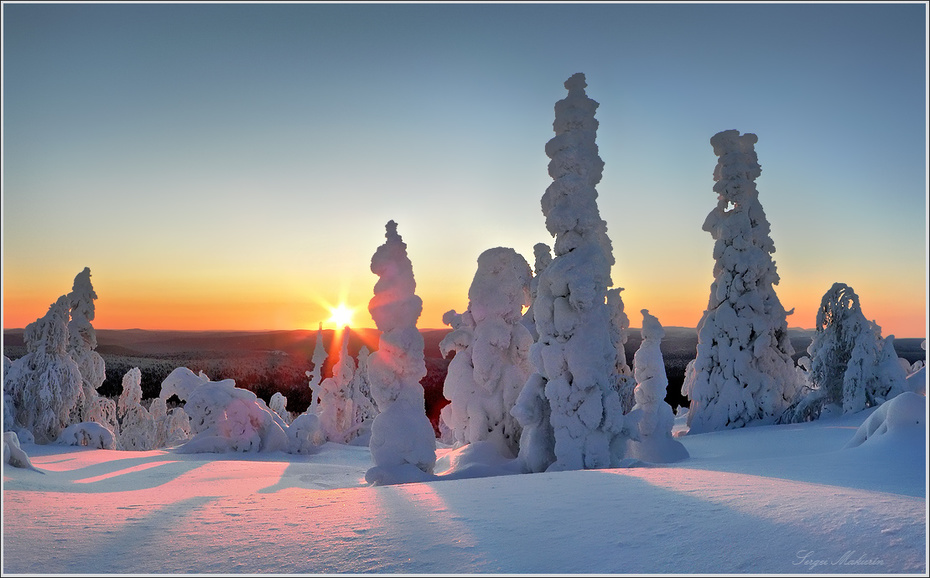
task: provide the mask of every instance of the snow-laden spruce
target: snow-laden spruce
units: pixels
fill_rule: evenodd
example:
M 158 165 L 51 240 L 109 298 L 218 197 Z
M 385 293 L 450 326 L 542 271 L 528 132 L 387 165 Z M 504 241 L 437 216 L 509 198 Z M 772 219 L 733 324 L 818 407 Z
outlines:
M 646 462 L 665 463 L 679 461 L 688 457 L 688 452 L 680 442 L 671 436 L 675 418 L 672 408 L 665 401 L 668 383 L 664 360 L 660 347 L 665 331 L 655 316 L 642 309 L 643 320 L 641 332 L 642 343 L 634 355 L 634 363 L 633 374 L 636 384 L 634 391 L 635 404 L 627 416 L 627 421 L 635 421 L 636 425 L 627 446 L 626 457 L 633 458 Z
M 416 286 L 411 262 L 407 256 L 406 245 L 397 231 L 397 224 L 390 220 L 386 226 L 386 242 L 376 250 L 371 261 L 371 271 L 379 277 L 374 287 L 374 294 L 369 303 L 369 311 L 377 327 L 381 331 L 379 348 L 368 357 L 368 369 L 371 392 L 380 413 L 373 421 L 369 446 L 375 466 L 366 473 L 368 483 L 387 484 L 424 479 L 432 474 L 436 458 L 436 443 L 434 430 L 425 413 L 424 391 L 419 382 L 426 374 L 423 337 L 415 326 L 422 310 L 422 300 L 415 293 Z
M 442 409 L 441 418 L 451 431 L 451 441 L 457 445 L 486 441 L 493 443 L 499 454 L 512 459 L 518 454 L 521 428 L 518 421 L 509 413 L 531 372 L 528 356 L 533 337 L 522 322 L 522 309 L 530 303 L 529 287 L 532 274 L 526 260 L 513 249 L 500 247 L 487 250 L 478 257 L 478 267 L 469 290 L 469 307 L 458 319 L 456 326 L 440 343 L 440 351 L 445 358 L 452 351 L 456 352 L 449 366 L 443 389 L 444 397 L 451 402 Z
M 629 319 L 625 312 L 625 307 L 621 294 L 624 288 L 618 287 L 607 290 L 607 304 L 610 316 L 610 329 L 611 341 L 615 350 L 615 359 L 611 379 L 613 388 L 618 392 L 624 414 L 628 413 L 635 405 L 634 390 L 636 383 L 632 371 L 627 362 L 625 345 L 628 339 Z
M 370 356 L 370 351 L 364 344 L 360 349 L 356 358 L 356 367 L 349 388 L 353 401 L 354 415 L 354 427 L 358 428 L 357 436 L 352 444 L 360 443 L 369 445 L 371 425 L 378 412 L 376 405 L 372 397 L 368 373 L 368 360 Z
M 91 323 L 95 317 L 95 308 L 94 301 L 98 298 L 92 286 L 90 269 L 86 266 L 74 279 L 72 290 L 68 295 L 70 312 L 68 353 L 77 364 L 82 377 L 83 391 L 83 399 L 79 413 L 71 418 L 74 423 L 86 420 L 89 409 L 100 397 L 97 391 L 105 379 L 105 363 L 102 357 L 96 352 L 97 340 L 95 331 Z M 102 410 L 98 407 L 94 412 L 98 413 Z
M 815 332 L 807 351 L 810 358 L 803 360 L 803 365 L 809 364 L 808 378 L 809 382 L 806 391 L 781 419 L 785 422 L 800 422 L 818 418 L 823 413 L 851 413 L 881 404 L 906 390 L 906 373 L 894 349 L 894 335 L 881 338 L 881 328 L 873 321 L 869 321 L 862 312 L 858 295 L 847 284 L 835 283 L 823 296 L 817 313 Z
M 345 327 L 342 333 L 340 355 L 333 367 L 333 376 L 322 380 L 319 389 L 320 395 L 319 411 L 320 423 L 327 440 L 338 443 L 350 443 L 368 428 L 364 418 L 372 413 L 368 400 L 360 390 L 359 386 L 362 381 L 355 378 L 357 372 L 355 362 L 348 352 L 349 328 Z
M 614 260 L 605 222 L 600 218 L 595 187 L 601 178 L 603 166 L 595 141 L 598 122 L 593 116 L 599 104 L 585 95 L 585 77 L 579 72 L 564 82 L 569 95 L 555 104 L 554 137 L 545 145 L 546 154 L 550 157 L 549 172 L 554 181 L 546 190 L 541 203 L 548 231 L 555 237 L 553 261 L 538 275 L 537 293 L 533 306 L 538 339 L 531 348 L 531 361 L 535 370 L 524 387 L 512 412 L 523 428 L 519 456 L 527 471 L 560 470 L 609 467 L 623 458 L 623 423 L 621 402 L 611 380 L 616 361 L 616 348 L 611 340 L 610 313 L 606 303 L 608 289 L 612 284 L 609 272 Z
M 710 141 L 718 160 L 714 173 L 714 189 L 719 201 L 702 226 L 715 240 L 713 254 L 715 262 L 708 306 L 697 328 L 698 340 L 696 357 L 687 368 L 682 393 L 691 399 L 688 421 L 691 434 L 755 424 L 773 424 L 794 400 L 802 381 L 792 359 L 793 351 L 788 335 L 787 314 L 773 288 L 780 280 L 771 254 L 776 250 L 770 235 L 770 226 L 758 198 L 755 180 L 762 172 L 755 151 L 756 135 L 730 130 L 715 134 Z
M 533 304 L 536 298 L 538 286 L 539 276 L 544 269 L 552 262 L 551 250 L 549 246 L 543 243 L 537 243 L 534 247 L 534 263 L 533 276 L 530 281 L 529 289 L 530 293 L 530 303 L 523 315 L 522 321 L 524 325 L 530 333 L 535 343 L 539 336 L 536 328 L 535 319 L 533 311 Z
M 118 442 L 120 449 L 137 451 L 157 448 L 157 437 L 156 420 L 142 404 L 141 371 L 138 367 L 133 367 L 122 377 L 122 392 L 117 403 L 117 416 L 119 423 Z
M 313 368 L 304 373 L 309 379 L 308 385 L 311 391 L 311 400 L 308 408 L 307 413 L 318 413 L 318 398 L 320 394 L 319 387 L 322 379 L 323 365 L 328 355 L 323 342 L 322 322 L 318 328 L 313 354 L 311 360 Z
M 23 336 L 27 352 L 24 356 L 12 362 L 4 378 L 4 392 L 9 392 L 13 407 L 14 425 L 30 432 L 37 443 L 44 444 L 54 442 L 63 429 L 69 425 L 77 410 L 83 402 L 83 383 L 78 365 L 67 352 L 69 333 L 68 329 L 70 301 L 66 295 L 62 295 L 49 309 L 45 316 L 26 326 Z

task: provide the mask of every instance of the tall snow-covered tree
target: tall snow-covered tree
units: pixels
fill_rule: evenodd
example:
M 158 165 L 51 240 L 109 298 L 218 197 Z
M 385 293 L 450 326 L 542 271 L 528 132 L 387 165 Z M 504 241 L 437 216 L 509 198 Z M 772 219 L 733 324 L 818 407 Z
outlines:
M 808 376 L 810 388 L 786 414 L 781 421 L 798 422 L 816 419 L 825 410 L 832 407 L 834 412 L 851 413 L 878 405 L 905 390 L 906 376 L 894 350 L 894 335 L 882 340 L 880 327 L 866 318 L 861 309 L 859 298 L 852 288 L 842 283 L 835 283 L 823 296 L 817 313 L 815 332 L 807 351 L 810 359 L 810 370 Z
M 617 351 L 611 341 L 610 314 L 606 301 L 608 289 L 611 285 L 610 270 L 614 260 L 605 222 L 599 216 L 596 187 L 601 178 L 603 166 L 595 141 L 598 123 L 594 116 L 598 103 L 586 96 L 584 74 L 572 75 L 565 83 L 569 95 L 555 104 L 554 137 L 545 145 L 546 154 L 550 157 L 549 174 L 554 180 L 541 199 L 547 228 L 554 237 L 554 259 L 538 277 L 537 295 L 533 304 L 538 340 L 532 347 L 530 356 L 535 372 L 528 380 L 513 411 L 523 429 L 519 456 L 528 471 L 557 470 L 608 467 L 622 458 L 622 409 L 619 397 L 611 382 Z
M 422 300 L 415 293 L 416 286 L 411 262 L 395 222 L 390 220 L 386 226 L 386 242 L 377 249 L 371 260 L 371 271 L 380 277 L 374 287 L 374 294 L 369 303 L 369 311 L 380 333 L 379 349 L 368 357 L 368 369 L 371 392 L 380 412 L 373 422 L 369 446 L 375 466 L 366 473 L 366 481 L 380 484 L 411 480 L 432 473 L 435 463 L 436 440 L 433 428 L 425 412 L 424 391 L 419 382 L 426 374 L 423 338 L 415 325 L 422 311 Z
M 469 306 L 457 327 L 441 341 L 440 350 L 444 357 L 453 350 L 457 352 L 450 363 L 443 391 L 450 403 L 442 409 L 443 422 L 451 429 L 453 441 L 460 445 L 483 441 L 492 442 L 501 455 L 512 458 L 518 453 L 521 428 L 518 421 L 509 413 L 531 372 L 528 356 L 533 337 L 522 322 L 522 307 L 529 305 L 529 286 L 532 274 L 526 260 L 511 248 L 494 248 L 483 252 L 478 259 L 478 267 L 469 291 Z
M 699 324 L 697 352 L 687 371 L 682 392 L 691 399 L 688 421 L 691 433 L 742 427 L 750 423 L 763 424 L 774 423 L 795 398 L 801 382 L 792 360 L 793 350 L 788 336 L 787 315 L 774 290 L 779 281 L 772 255 L 775 248 L 754 180 L 762 173 L 754 147 L 757 136 L 750 133 L 742 135 L 734 129 L 715 134 L 710 141 L 718 160 L 714 173 L 714 190 L 718 195 L 718 202 L 702 226 L 715 240 L 713 254 L 715 262 L 708 306 Z
M 635 438 L 628 441 L 626 456 L 649 462 L 664 463 L 677 461 L 687 458 L 689 454 L 682 444 L 671 436 L 674 423 L 674 414 L 672 408 L 665 401 L 668 383 L 663 356 L 660 347 L 665 331 L 655 316 L 642 309 L 643 320 L 641 332 L 642 340 L 641 345 L 634 355 L 634 367 L 633 371 L 636 384 L 634 391 L 635 404 L 629 414 L 636 421 Z
M 82 378 L 84 400 L 78 416 L 75 416 L 74 421 L 86 420 L 91 407 L 99 397 L 97 390 L 105 381 L 105 361 L 95 350 L 97 346 L 96 333 L 91 323 L 96 315 L 94 302 L 97 298 L 91 282 L 91 271 L 86 266 L 74 279 L 72 291 L 68 295 L 70 310 L 68 353 L 78 365 Z M 94 413 L 98 413 L 102 408 L 96 408 Z
M 64 295 L 51 305 L 46 315 L 27 325 L 24 332 L 24 340 L 27 351 L 26 355 L 12 362 L 4 384 L 5 391 L 9 391 L 13 404 L 16 425 L 30 431 L 38 444 L 53 443 L 64 428 L 69 425 L 76 408 L 83 403 L 82 379 L 78 366 L 67 351 L 69 333 L 68 328 L 70 300 Z

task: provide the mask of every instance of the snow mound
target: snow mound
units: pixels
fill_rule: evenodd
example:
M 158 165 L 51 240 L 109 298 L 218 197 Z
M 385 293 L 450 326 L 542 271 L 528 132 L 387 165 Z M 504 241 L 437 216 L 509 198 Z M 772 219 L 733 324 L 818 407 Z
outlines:
M 35 470 L 44 473 L 32 464 L 26 452 L 22 450 L 16 433 L 11 431 L 3 432 L 3 463 L 11 465 L 15 467 Z
M 436 465 L 440 479 L 465 479 L 518 474 L 522 474 L 522 465 L 519 459 L 506 458 L 501 455 L 497 444 L 493 441 L 487 440 L 468 444 L 450 451 L 437 460 Z
M 852 440 L 847 443 L 846 448 L 851 448 L 866 444 L 886 443 L 891 442 L 896 443 L 915 441 L 923 441 L 926 434 L 926 397 L 912 392 L 904 392 L 879 406 L 862 424 L 858 429 Z
M 923 366 L 917 371 L 906 378 L 906 389 L 915 393 L 926 396 L 927 374 L 926 366 Z
M 185 406 L 186 413 L 190 416 L 194 438 L 176 450 L 180 453 L 220 453 L 232 451 L 249 452 L 287 451 L 289 444 L 288 436 L 285 430 L 287 426 L 279 416 L 273 412 L 253 392 L 235 387 L 233 379 L 221 381 L 203 383 L 193 391 Z
M 54 442 L 59 445 L 84 446 L 91 448 L 117 450 L 117 439 L 113 432 L 107 428 L 95 422 L 80 422 L 82 423 L 73 424 L 65 428 Z
M 314 454 L 319 452 L 320 448 L 326 441 L 326 436 L 322 429 L 319 416 L 308 411 L 296 417 L 287 430 L 289 445 L 288 452 L 295 454 Z

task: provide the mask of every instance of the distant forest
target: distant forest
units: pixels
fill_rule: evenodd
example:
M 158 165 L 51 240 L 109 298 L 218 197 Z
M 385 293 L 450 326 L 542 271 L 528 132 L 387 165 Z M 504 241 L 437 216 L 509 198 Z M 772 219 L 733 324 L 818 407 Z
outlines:
M 287 399 L 287 410 L 302 414 L 310 404 L 311 394 L 305 372 L 313 368 L 312 358 L 318 331 L 222 332 L 156 331 L 136 330 L 97 330 L 98 352 L 106 362 L 106 379 L 99 391 L 103 396 L 116 397 L 121 393 L 123 375 L 136 366 L 142 371 L 143 399 L 158 397 L 165 376 L 178 367 L 186 367 L 195 372 L 203 371 L 211 380 L 233 379 L 238 387 L 250 390 L 267 403 L 275 392 L 281 392 Z M 669 383 L 665 400 L 673 408 L 688 404 L 689 400 L 680 394 L 686 366 L 695 356 L 697 336 L 694 328 L 667 327 L 661 346 Z M 427 414 L 436 428 L 440 409 L 447 403 L 441 392 L 449 363 L 454 353 L 444 360 L 439 351 L 439 342 L 451 329 L 420 330 L 424 337 L 427 374 L 421 382 L 424 388 Z M 379 331 L 371 329 L 350 330 L 349 354 L 355 358 L 363 345 L 372 351 L 377 349 Z M 910 363 L 927 358 L 919 338 L 895 339 L 896 354 Z M 26 354 L 21 329 L 3 331 L 3 354 L 12 360 Z M 813 331 L 794 329 L 790 332 L 796 360 L 806 354 Z M 633 357 L 641 342 L 639 331 L 631 328 L 625 348 L 628 366 L 632 367 Z M 323 363 L 323 377 L 329 377 L 338 355 L 338 350 Z M 323 343 L 328 352 L 332 349 L 334 332 L 326 329 L 323 333 Z

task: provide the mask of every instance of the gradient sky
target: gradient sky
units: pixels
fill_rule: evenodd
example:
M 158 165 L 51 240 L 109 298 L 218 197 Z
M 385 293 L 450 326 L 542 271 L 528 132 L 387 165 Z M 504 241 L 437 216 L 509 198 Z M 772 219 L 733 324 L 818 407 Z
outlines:
M 354 326 L 374 327 L 366 308 L 376 279 L 369 260 L 384 238 L 384 224 L 393 218 L 407 244 L 424 310 L 419 327 L 441 329 L 444 311 L 465 309 L 478 254 L 495 246 L 513 247 L 532 264 L 534 243 L 552 243 L 539 204 L 550 179 L 543 145 L 552 137 L 553 104 L 567 94 L 562 83 L 574 72 L 586 73 L 589 96 L 600 103 L 598 142 L 605 169 L 597 200 L 615 250 L 614 285 L 619 286 L 633 327 L 640 327 L 644 307 L 667 326 L 695 326 L 707 304 L 713 268 L 712 237 L 700 227 L 714 205 L 712 134 L 728 129 L 757 133 L 762 174 L 756 184 L 772 230 L 781 282 L 776 289 L 792 327 L 813 327 L 821 296 L 838 280 L 855 288 L 866 316 L 897 337 L 927 336 L 927 8 L 923 2 L 906 4 L 388 5 L 3 4 L 3 328 L 21 327 L 41 316 L 86 265 L 98 296 L 95 328 L 194 329 L 314 329 L 341 300 L 356 308 Z

